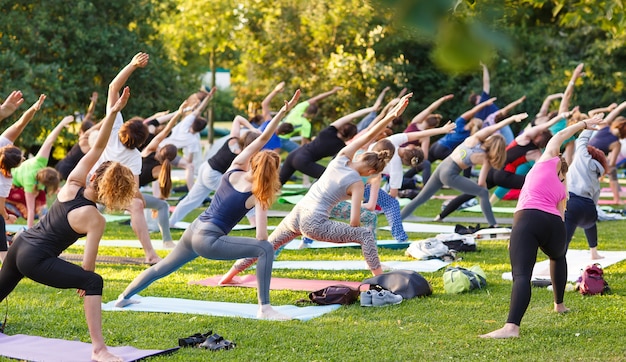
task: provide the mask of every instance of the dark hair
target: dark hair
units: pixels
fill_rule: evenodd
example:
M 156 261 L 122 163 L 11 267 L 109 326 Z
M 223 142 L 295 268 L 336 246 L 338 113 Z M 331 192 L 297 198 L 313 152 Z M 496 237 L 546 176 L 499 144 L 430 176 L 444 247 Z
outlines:
M 130 120 L 124 123 L 121 127 L 119 131 L 119 138 L 122 144 L 126 147 L 130 149 L 134 149 L 139 147 L 144 144 L 149 135 L 149 131 L 147 126 L 139 118 L 134 120 Z
M 349 123 L 343 125 L 339 127 L 338 132 L 340 134 L 344 141 L 347 141 L 353 138 L 357 133 L 357 126 L 351 123 Z
M 58 190 L 60 182 L 60 176 L 59 172 L 55 169 L 51 167 L 44 167 L 37 172 L 36 177 L 37 182 L 45 186 L 45 191 L 48 195 L 52 194 Z
M 279 135 L 283 135 L 292 133 L 294 130 L 294 128 L 292 124 L 288 122 L 283 122 L 278 125 L 276 132 Z
M 80 132 L 84 132 L 83 133 L 90 129 L 94 124 L 92 121 L 88 120 L 82 122 L 80 128 Z
M 538 148 L 542 149 L 546 147 L 548 143 L 552 136 L 552 134 L 549 130 L 545 130 L 535 137 L 532 141 Z
M 23 159 L 23 155 L 21 150 L 17 147 L 13 145 L 7 145 L 0 148 L 0 172 L 6 177 L 10 177 L 11 173 L 11 169 L 16 167 L 20 165 Z
M 306 108 L 305 113 L 307 115 L 313 116 L 316 115 L 319 109 L 317 105 L 315 104 L 311 104 Z
M 479 98 L 479 94 L 473 93 L 473 92 L 469 95 L 468 99 L 469 103 L 473 105 L 476 105 Z
M 250 118 L 249 122 L 253 125 L 257 126 L 257 127 L 261 125 L 262 124 L 264 120 L 263 121 L 262 115 L 256 115 L 251 118 Z
M 207 120 L 202 117 L 196 117 L 193 122 L 191 126 L 191 129 L 195 132 L 197 133 L 202 131 L 207 125 Z
M 414 168 L 418 167 L 424 160 L 424 154 L 422 149 L 418 147 L 409 148 L 405 147 L 402 154 L 401 158 L 403 165 L 410 166 Z
M 239 138 L 239 145 L 242 151 L 245 148 L 261 135 L 256 132 L 247 132 L 244 136 Z

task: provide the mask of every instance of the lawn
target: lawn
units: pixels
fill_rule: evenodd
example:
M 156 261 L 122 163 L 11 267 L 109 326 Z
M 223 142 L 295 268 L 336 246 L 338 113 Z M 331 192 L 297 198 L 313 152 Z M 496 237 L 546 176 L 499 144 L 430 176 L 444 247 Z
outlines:
M 511 282 L 501 279 L 501 273 L 510 271 L 506 241 L 483 241 L 478 244 L 478 251 L 464 254 L 456 264 L 468 267 L 478 263 L 488 275 L 486 289 L 460 295 L 444 295 L 442 271 L 421 274 L 433 285 L 433 296 L 406 300 L 400 305 L 381 308 L 364 308 L 354 304 L 306 322 L 296 321 L 279 322 L 185 314 L 122 312 L 103 312 L 103 330 L 107 344 L 113 346 L 131 345 L 143 349 L 166 349 L 176 346 L 178 338 L 211 330 L 238 344 L 234 350 L 215 352 L 186 348 L 168 356 L 156 357 L 151 361 L 340 361 L 436 361 L 451 360 L 474 361 L 529 361 L 542 360 L 565 361 L 626 361 L 626 346 L 624 342 L 626 263 L 622 262 L 606 268 L 605 275 L 613 291 L 610 295 L 585 297 L 576 292 L 566 292 L 565 302 L 572 312 L 562 315 L 552 312 L 552 293 L 542 288 L 534 288 L 531 303 L 522 322 L 521 338 L 505 340 L 483 340 L 477 336 L 500 327 L 507 316 Z M 25 334 L 89 342 L 81 301 L 73 290 L 59 290 L 24 280 L 0 307 L 0 312 L 8 307 L 7 335 Z M 225 273 L 233 263 L 198 258 L 175 273 L 152 284 L 142 295 L 247 303 L 256 303 L 256 290 L 252 288 L 216 288 L 187 284 L 192 280 Z M 105 279 L 104 302 L 112 301 L 147 266 L 99 264 L 96 271 Z M 336 248 L 282 252 L 278 260 L 363 260 L 359 249 Z M 303 271 L 274 270 L 275 277 L 327 279 L 361 281 L 371 275 L 368 271 Z M 626 231 L 626 220 L 599 223 L 600 250 L 624 250 L 623 236 Z M 271 291 L 272 305 L 290 304 L 307 296 L 307 292 L 289 291 Z M 105 239 L 134 239 L 130 226 L 113 222 L 107 224 Z M 101 247 L 100 255 L 143 257 L 142 249 Z M 379 249 L 381 261 L 410 260 L 402 250 Z M 434 199 L 417 210 L 417 215 L 434 217 L 443 201 Z M 578 230 L 571 245 L 575 249 L 586 249 L 583 231 Z M 391 239 L 389 232 L 378 231 L 378 239 Z M 274 209 L 288 210 L 291 206 L 275 203 Z M 412 240 L 432 236 L 428 234 L 411 234 Z M 73 246 L 67 252 L 82 253 L 82 247 Z M 254 236 L 253 231 L 240 231 L 239 235 Z M 190 222 L 202 209 L 184 219 Z M 380 215 L 379 226 L 386 225 L 385 217 Z M 513 202 L 501 202 L 496 206 L 512 206 Z M 155 232 L 152 236 L 157 244 L 161 235 Z M 276 224 L 280 219 L 272 218 L 269 223 Z M 163 258 L 168 251 L 157 251 Z M 546 258 L 539 252 L 539 261 Z M 511 215 L 495 214 L 504 218 Z M 173 237 L 181 236 L 177 230 Z

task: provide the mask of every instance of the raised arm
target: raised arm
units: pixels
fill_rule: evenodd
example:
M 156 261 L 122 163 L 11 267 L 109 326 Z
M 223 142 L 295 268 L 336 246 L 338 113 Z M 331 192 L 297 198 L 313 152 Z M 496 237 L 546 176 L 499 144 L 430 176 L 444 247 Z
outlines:
M 569 118 L 577 108 L 577 106 L 574 110 L 558 114 L 552 118 L 548 121 L 535 126 L 529 128 L 524 131 L 519 137 L 524 137 L 529 140 L 531 140 L 538 135 L 543 132 L 547 130 L 555 124 L 560 120 L 564 118 Z
M 626 109 L 626 101 L 625 101 L 621 103 L 608 114 L 605 118 L 605 124 L 609 124 Z
M 107 113 L 104 119 L 98 124 L 101 124 L 100 130 L 93 145 L 87 153 L 81 159 L 68 176 L 67 183 L 72 182 L 82 186 L 86 184 L 86 180 L 89 172 L 98 160 L 106 147 L 117 113 L 119 112 L 125 107 L 130 96 L 130 91 L 128 87 L 125 87 L 120 97 Z
M 284 90 L 285 83 L 286 82 L 282 81 L 280 83 L 276 85 L 272 91 L 264 98 L 261 104 L 262 108 L 262 115 L 263 121 L 265 121 L 271 119 L 271 110 L 270 105 L 272 100 L 276 95 Z
M 481 62 L 480 64 L 482 68 L 483 72 L 482 82 L 483 84 L 483 90 L 486 94 L 490 94 L 490 77 L 489 72 L 487 66 L 483 63 Z
M 120 96 L 120 92 L 126 83 L 129 78 L 136 69 L 145 67 L 148 65 L 149 57 L 148 53 L 139 52 L 132 58 L 131 62 L 124 67 L 116 76 L 109 85 L 107 103 L 107 112 L 108 114 L 108 109 L 116 103 Z
M 93 117 L 98 98 L 98 92 L 93 91 L 90 99 L 90 103 L 88 107 L 87 112 L 83 118 L 83 122 L 90 121 Z
M 457 125 L 449 120 L 446 124 L 440 127 L 421 131 L 410 132 L 406 133 L 408 140 L 408 142 L 412 142 L 423 138 L 427 138 L 438 135 L 450 133 L 454 131 Z
M 447 101 L 453 98 L 454 96 L 453 94 L 449 94 L 442 97 L 432 103 L 413 118 L 410 123 L 419 123 L 423 122 L 423 121 L 446 101 Z
M 343 89 L 343 87 L 337 86 L 335 86 L 332 90 L 322 93 L 308 99 L 309 104 L 314 104 L 338 92 L 338 91 Z
M 2 104 L 0 107 L 0 120 L 4 119 L 8 117 L 13 114 L 16 110 L 24 101 L 23 96 L 21 91 L 12 91 Z
M 384 100 L 384 98 L 385 94 L 391 89 L 389 88 L 391 87 L 387 86 L 381 92 L 377 98 L 373 106 L 377 111 L 382 105 Z
M 525 95 L 518 99 L 508 104 L 504 107 L 499 110 L 498 109 L 498 113 L 504 116 L 505 116 L 510 113 L 513 109 L 514 108 L 522 103 L 526 99 Z
M 196 115 L 196 117 L 200 115 L 204 110 L 210 101 L 213 97 L 215 93 L 217 88 L 213 87 L 209 93 L 203 99 L 194 109 L 192 113 Z
M 536 116 L 536 118 L 545 116 L 549 113 L 548 112 L 551 102 L 557 99 L 562 98 L 564 94 L 562 93 L 554 93 L 556 94 L 551 94 L 547 96 L 544 100 L 540 109 Z
M 559 109 L 559 113 L 563 113 L 569 111 L 569 104 L 573 94 L 575 86 L 575 82 L 581 75 L 584 64 L 580 63 L 575 69 L 567 86 L 560 104 Z
M 23 131 L 26 126 L 32 119 L 36 113 L 40 108 L 47 96 L 42 94 L 39 98 L 17 121 L 4 131 L 2 135 L 13 143 L 20 135 Z
M 483 142 L 487 138 L 497 131 L 505 126 L 510 124 L 514 122 L 519 122 L 528 117 L 528 113 L 520 113 L 507 118 L 493 125 L 483 128 L 470 137 L 475 137 L 479 142 Z
M 336 127 L 334 128 L 339 128 L 345 124 L 349 123 L 353 120 L 364 116 L 376 110 L 375 106 L 365 108 L 354 112 L 344 116 L 336 120 L 329 125 Z
M 496 98 L 495 97 L 487 100 L 475 106 L 471 109 L 463 113 L 461 116 L 464 120 L 469 121 L 482 109 L 491 105 L 495 102 Z
M 578 132 L 586 129 L 595 130 L 599 124 L 603 123 L 602 116 L 604 115 L 598 114 L 590 118 L 576 123 L 575 123 L 556 133 L 549 141 L 542 155 L 539 159 L 539 161 L 547 160 L 560 154 L 560 149 L 563 142 Z
M 55 128 L 48 135 L 44 141 L 44 142 L 37 153 L 37 157 L 49 158 L 53 146 L 63 128 L 64 128 L 68 125 L 74 121 L 74 117 L 70 115 L 63 118 Z
M 179 108 L 170 119 L 164 128 L 164 129 L 157 133 L 147 146 L 142 150 L 142 155 L 144 157 L 157 150 L 159 145 L 168 135 L 172 129 L 180 119 L 184 111 L 183 111 L 188 105 L 189 101 L 185 100 L 179 107 Z
M 594 116 L 595 114 L 602 113 L 609 113 L 613 111 L 613 110 L 617 108 L 617 103 L 613 103 L 608 106 L 592 109 L 587 112 L 588 115 L 590 116 Z
M 259 132 L 255 127 L 251 125 L 249 121 L 246 118 L 239 115 L 236 115 L 232 122 L 230 135 L 228 136 L 238 138 L 241 136 L 241 128 L 244 127 L 248 128 L 251 132 Z
M 402 114 L 408 105 L 409 100 L 412 96 L 411 92 L 400 99 L 394 108 L 389 111 L 383 119 L 371 128 L 368 129 L 365 134 L 355 139 L 338 153 L 343 154 L 352 159 L 355 153 L 383 130 L 387 125 L 391 121 Z
M 274 133 L 279 123 L 284 117 L 297 103 L 300 96 L 300 91 L 298 88 L 289 102 L 285 101 L 284 105 L 268 124 L 264 131 L 252 142 L 246 147 L 236 156 L 231 165 L 230 168 L 240 168 L 246 170 L 249 168 L 249 162 L 253 155 L 257 153 L 264 146 Z

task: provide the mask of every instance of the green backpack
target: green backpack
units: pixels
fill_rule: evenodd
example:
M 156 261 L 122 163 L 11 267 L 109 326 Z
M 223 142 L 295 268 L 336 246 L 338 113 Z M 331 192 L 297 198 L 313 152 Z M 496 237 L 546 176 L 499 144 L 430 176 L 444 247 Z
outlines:
M 468 269 L 460 267 L 448 267 L 443 274 L 444 288 L 445 292 L 449 294 L 455 294 L 481 288 L 486 286 L 486 275 L 479 265 L 475 265 Z

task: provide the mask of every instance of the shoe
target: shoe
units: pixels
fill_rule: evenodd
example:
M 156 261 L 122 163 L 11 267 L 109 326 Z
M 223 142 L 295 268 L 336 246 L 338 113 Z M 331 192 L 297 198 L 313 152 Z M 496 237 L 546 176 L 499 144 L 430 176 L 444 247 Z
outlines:
M 198 345 L 198 348 L 208 349 L 212 351 L 224 350 L 228 350 L 233 348 L 237 345 L 235 343 L 225 339 L 221 336 L 217 334 L 210 335 L 212 336 L 207 337 L 205 341 Z
M 212 332 L 213 331 L 208 331 L 206 334 L 198 333 L 185 338 L 179 338 L 178 343 L 180 347 L 197 347 L 201 344 L 205 342 L 207 339 L 207 337 L 211 336 Z
M 366 290 L 368 291 L 361 292 L 360 295 L 360 305 L 363 307 L 372 307 L 373 305 L 372 301 L 373 297 L 373 296 L 376 292 L 376 290 Z
M 302 240 L 298 248 L 300 249 L 304 249 L 308 248 L 312 245 L 314 240 L 306 237 L 302 237 Z
M 375 307 L 380 307 L 389 305 L 393 305 L 400 304 L 403 300 L 402 296 L 393 293 L 387 290 L 383 290 L 374 294 L 372 297 L 372 305 Z

